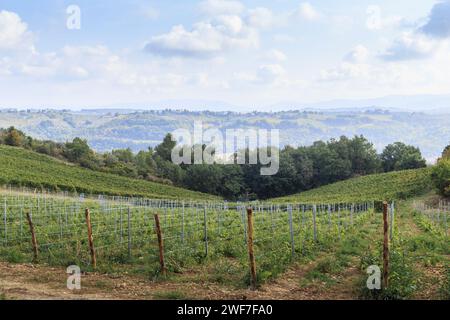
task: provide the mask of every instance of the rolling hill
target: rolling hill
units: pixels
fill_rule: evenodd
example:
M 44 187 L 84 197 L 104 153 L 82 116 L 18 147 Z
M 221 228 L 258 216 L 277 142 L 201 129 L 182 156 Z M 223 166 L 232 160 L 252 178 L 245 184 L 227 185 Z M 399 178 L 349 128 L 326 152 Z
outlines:
M 136 152 L 161 143 L 166 134 L 182 127 L 191 130 L 195 121 L 202 121 L 205 128 L 215 127 L 223 132 L 228 129 L 280 129 L 280 146 L 310 145 L 315 141 L 339 137 L 343 135 L 350 136 L 363 134 L 380 151 L 389 143 L 399 141 L 419 147 L 427 160 L 433 163 L 448 143 L 450 132 L 450 114 L 434 114 L 373 110 L 297 111 L 240 113 L 234 112 L 217 112 L 205 111 L 201 112 L 166 110 L 145 111 L 122 109 L 115 110 L 88 110 L 80 111 L 58 110 L 0 110 L 0 129 L 14 126 L 35 138 L 63 142 L 79 137 L 87 139 L 91 147 L 97 151 L 108 151 L 119 148 L 130 148 Z
M 211 200 L 218 199 L 218 197 L 158 183 L 128 178 L 106 173 L 94 171 L 65 163 L 50 157 L 19 148 L 0 145 L 0 185 L 6 185 L 23 186 L 54 190 L 62 190 L 81 193 L 145 197 L 150 198 Z
M 270 201 L 285 203 L 294 202 L 313 203 L 352 202 L 392 200 L 407 198 L 427 192 L 431 189 L 430 168 L 422 168 L 424 169 L 409 170 L 363 176 L 339 182 L 314 189 L 294 195 L 272 199 Z

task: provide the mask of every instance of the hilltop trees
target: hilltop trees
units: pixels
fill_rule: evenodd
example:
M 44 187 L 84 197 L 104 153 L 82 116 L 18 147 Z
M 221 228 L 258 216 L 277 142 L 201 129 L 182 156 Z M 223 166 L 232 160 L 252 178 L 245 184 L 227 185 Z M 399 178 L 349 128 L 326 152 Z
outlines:
M 423 157 L 419 149 L 413 146 L 409 146 L 405 144 L 400 142 L 396 142 L 387 146 L 381 155 L 381 159 L 383 163 L 383 167 L 385 172 L 395 171 L 399 170 L 414 169 L 419 168 L 426 167 L 426 161 Z

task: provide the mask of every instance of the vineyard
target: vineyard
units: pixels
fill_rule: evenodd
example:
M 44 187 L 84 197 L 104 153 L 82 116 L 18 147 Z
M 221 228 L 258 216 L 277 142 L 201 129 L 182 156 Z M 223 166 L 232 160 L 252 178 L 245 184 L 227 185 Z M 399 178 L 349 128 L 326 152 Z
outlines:
M 272 200 L 280 203 L 299 202 L 315 203 L 316 202 L 336 202 L 343 201 L 347 202 L 364 201 L 374 201 L 382 199 L 390 200 L 405 199 L 425 193 L 431 190 L 430 168 L 399 171 L 389 173 L 377 174 L 359 177 L 339 182 L 308 191 L 295 195 L 279 198 Z
M 413 209 L 421 215 L 427 222 L 427 228 L 435 232 L 448 236 L 448 229 L 449 219 L 448 215 L 450 211 L 450 204 L 445 201 L 439 201 L 438 206 L 432 206 L 420 201 L 414 201 L 413 205 Z
M 62 190 L 72 193 L 101 194 L 127 196 L 136 196 L 156 198 L 175 199 L 192 199 L 213 200 L 218 198 L 214 196 L 188 190 L 167 185 L 128 178 L 81 168 L 73 165 L 67 164 L 50 157 L 22 149 L 5 146 L 0 145 L 0 183 L 2 185 L 10 185 L 31 187 L 40 190 L 51 190 L 55 191 Z
M 93 269 L 87 234 L 86 207 L 89 211 L 98 270 L 105 271 L 125 269 L 137 272 L 148 272 L 154 276 L 160 275 L 159 251 L 154 215 L 158 213 L 163 237 L 166 266 L 170 273 L 181 272 L 184 268 L 217 262 L 226 260 L 230 275 L 238 282 L 245 284 L 249 283 L 247 242 L 249 229 L 247 219 L 246 206 L 221 202 L 209 202 L 205 203 L 168 200 L 142 200 L 114 201 L 101 199 L 93 200 L 48 197 L 44 195 L 11 194 L 2 198 L 2 218 L 0 224 L 0 255 L 9 261 L 18 262 L 30 262 L 35 260 L 53 265 L 67 265 L 76 264 L 88 270 Z M 255 255 L 258 268 L 258 281 L 264 281 L 274 277 L 285 270 L 291 262 L 314 251 L 321 250 L 352 233 L 373 211 L 373 203 L 367 203 L 315 205 L 307 204 L 284 205 L 276 204 L 253 204 L 254 238 Z M 33 256 L 32 235 L 30 231 L 30 223 L 36 238 L 36 252 Z
M 236 292 L 254 283 L 251 270 L 255 270 L 256 285 L 263 288 L 283 277 L 293 268 L 312 268 L 291 281 L 301 288 L 321 284 L 328 286 L 339 286 L 338 276 L 353 264 L 358 266 L 358 281 L 365 281 L 365 269 L 371 265 L 382 265 L 382 199 L 390 200 L 388 216 L 388 236 L 391 243 L 390 264 L 392 275 L 388 290 L 375 294 L 365 289 L 365 282 L 353 282 L 345 285 L 356 288 L 358 297 L 374 299 L 398 299 L 414 297 L 429 283 L 442 283 L 442 288 L 432 289 L 434 297 L 448 297 L 450 276 L 444 275 L 448 267 L 448 203 L 435 204 L 401 199 L 426 198 L 430 191 L 429 168 L 361 177 L 311 190 L 298 195 L 276 199 L 269 202 L 231 203 L 196 194 L 192 199 L 181 197 L 162 199 L 163 193 L 150 199 L 123 194 L 98 196 L 72 192 L 40 193 L 38 188 L 3 189 L 0 201 L 0 260 L 12 263 L 65 267 L 78 264 L 87 273 L 123 275 L 127 274 L 168 283 L 189 281 L 213 283 L 233 288 Z M 157 185 L 160 192 L 173 192 L 176 188 Z M 424 280 L 430 267 L 435 272 Z M 85 171 L 79 168 L 68 167 L 67 176 L 73 169 Z M 251 246 L 254 259 L 248 259 Z M 432 280 L 436 271 L 440 281 Z M 256 297 L 266 291 L 257 290 Z M 252 208 L 251 216 L 246 210 Z M 66 164 L 57 164 L 66 169 Z M 337 292 L 346 288 L 336 288 Z M 16 149 L 8 148 L 11 153 Z

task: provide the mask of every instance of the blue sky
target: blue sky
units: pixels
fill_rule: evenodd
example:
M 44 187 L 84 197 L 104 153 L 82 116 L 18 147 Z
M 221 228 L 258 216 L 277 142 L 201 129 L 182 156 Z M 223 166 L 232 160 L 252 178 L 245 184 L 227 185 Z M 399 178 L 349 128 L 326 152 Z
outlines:
M 450 2 L 426 0 L 367 1 L 363 0 L 271 1 L 200 0 L 148 1 L 131 0 L 125 1 L 0 0 L 0 107 L 64 107 L 77 108 L 128 105 L 159 105 L 160 101 L 175 100 L 176 107 L 183 107 L 183 102 L 193 100 L 222 101 L 233 106 L 269 109 L 273 104 L 306 103 L 336 99 L 364 99 L 389 95 L 450 94 L 450 46 Z M 66 11 L 68 5 L 77 5 L 81 11 L 80 30 L 69 30 L 66 25 L 69 16 Z

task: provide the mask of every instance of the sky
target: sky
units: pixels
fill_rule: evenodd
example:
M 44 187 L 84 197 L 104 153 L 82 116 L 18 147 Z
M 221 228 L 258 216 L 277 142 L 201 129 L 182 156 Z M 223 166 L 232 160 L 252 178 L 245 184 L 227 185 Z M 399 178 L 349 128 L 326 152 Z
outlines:
M 119 0 L 113 1 L 65 0 L 0 0 L 0 108 L 82 108 L 132 106 L 160 106 L 168 103 L 180 108 L 193 103 L 209 103 L 211 108 L 230 108 L 269 109 L 275 105 L 290 105 L 340 99 L 367 99 L 392 95 L 450 95 L 450 1 L 416 0 L 339 0 L 293 1 L 289 0 L 251 1 L 223 0 L 181 0 L 159 1 Z

